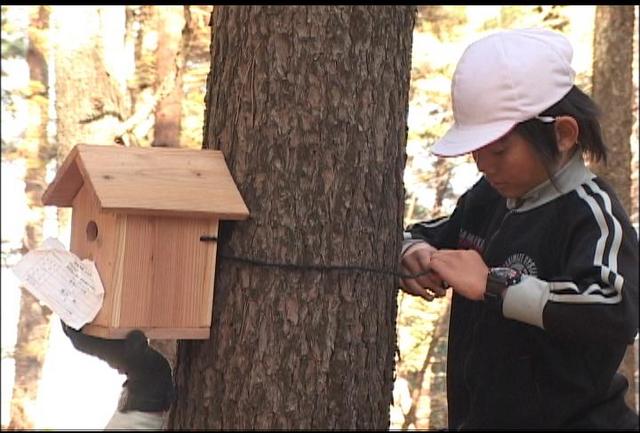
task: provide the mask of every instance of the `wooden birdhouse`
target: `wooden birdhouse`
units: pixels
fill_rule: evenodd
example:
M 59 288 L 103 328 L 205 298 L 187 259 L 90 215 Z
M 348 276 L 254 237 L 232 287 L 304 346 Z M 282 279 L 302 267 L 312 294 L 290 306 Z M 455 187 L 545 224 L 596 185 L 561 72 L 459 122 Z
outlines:
M 117 146 L 77 145 L 72 149 L 41 199 L 45 205 L 72 207 L 70 251 L 82 259 L 88 258 L 95 262 L 105 290 L 103 306 L 94 320 L 82 329 L 86 334 L 107 338 L 124 338 L 130 330 L 141 329 L 149 338 L 170 339 L 208 339 L 210 330 L 214 291 L 214 274 L 217 243 L 205 237 L 217 237 L 219 220 L 241 220 L 247 218 L 249 214 L 220 151 L 173 148 L 132 148 Z

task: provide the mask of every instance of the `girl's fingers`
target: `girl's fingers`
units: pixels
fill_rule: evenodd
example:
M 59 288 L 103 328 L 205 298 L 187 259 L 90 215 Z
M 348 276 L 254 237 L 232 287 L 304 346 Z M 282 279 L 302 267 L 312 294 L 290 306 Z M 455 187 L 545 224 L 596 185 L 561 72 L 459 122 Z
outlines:
M 405 292 L 415 296 L 419 296 L 428 301 L 432 301 L 434 299 L 434 295 L 432 294 L 426 289 L 420 285 L 413 279 L 402 279 L 402 286 Z

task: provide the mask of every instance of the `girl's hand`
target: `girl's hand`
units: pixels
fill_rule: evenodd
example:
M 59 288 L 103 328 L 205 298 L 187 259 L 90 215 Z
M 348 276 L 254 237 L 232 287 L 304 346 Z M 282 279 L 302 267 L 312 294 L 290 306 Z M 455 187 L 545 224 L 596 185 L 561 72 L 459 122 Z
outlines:
M 420 242 L 411 246 L 402 257 L 401 262 L 401 271 L 405 274 L 416 274 L 426 272 L 427 273 L 416 278 L 407 278 L 401 279 L 401 287 L 404 292 L 415 296 L 419 296 L 431 302 L 434 298 L 444 296 L 446 291 L 443 287 L 443 283 L 439 276 L 430 270 L 430 258 L 437 250 L 425 242 Z
M 434 271 L 445 281 L 459 294 L 471 300 L 483 300 L 486 289 L 486 281 L 489 270 L 479 253 L 474 250 L 439 250 L 432 254 L 430 260 L 430 267 Z

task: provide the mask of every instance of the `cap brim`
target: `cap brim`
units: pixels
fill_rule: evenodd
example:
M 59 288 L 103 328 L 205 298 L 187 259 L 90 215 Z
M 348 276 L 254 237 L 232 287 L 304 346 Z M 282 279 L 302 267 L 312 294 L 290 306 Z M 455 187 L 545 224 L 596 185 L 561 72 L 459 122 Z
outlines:
M 432 147 L 432 153 L 438 156 L 447 157 L 460 156 L 479 149 L 505 135 L 515 126 L 516 122 L 512 121 L 505 121 L 488 124 L 469 127 L 464 127 L 454 124 L 441 139 L 434 143 Z

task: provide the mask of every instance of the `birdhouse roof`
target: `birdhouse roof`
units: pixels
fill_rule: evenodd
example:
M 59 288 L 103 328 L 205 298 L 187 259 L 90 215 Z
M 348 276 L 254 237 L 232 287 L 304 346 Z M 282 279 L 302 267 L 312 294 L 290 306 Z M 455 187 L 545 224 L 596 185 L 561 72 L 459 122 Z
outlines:
M 140 148 L 105 145 L 93 145 L 79 144 L 72 149 L 43 195 L 42 204 L 66 207 L 73 205 L 74 198 L 85 182 L 93 189 L 102 209 L 117 212 L 182 216 L 215 216 L 220 219 L 238 220 L 248 218 L 249 212 L 237 188 L 220 151 L 177 148 Z

